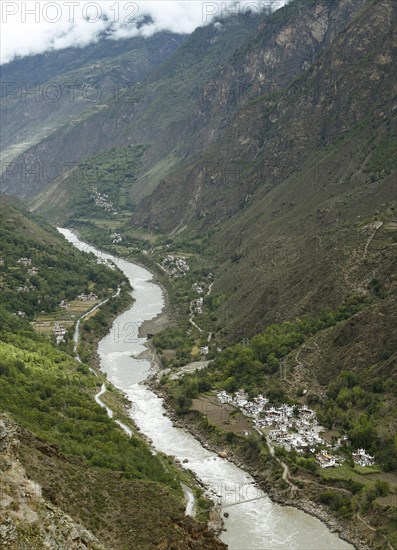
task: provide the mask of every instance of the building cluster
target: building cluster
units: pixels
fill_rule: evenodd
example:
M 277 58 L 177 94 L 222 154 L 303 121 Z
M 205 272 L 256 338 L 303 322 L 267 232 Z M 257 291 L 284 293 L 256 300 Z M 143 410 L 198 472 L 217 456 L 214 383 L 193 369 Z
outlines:
M 63 341 L 64 341 L 64 337 L 66 333 L 66 329 L 61 325 L 57 324 L 56 323 L 53 330 L 53 334 L 56 340 L 57 345 L 58 344 Z
M 333 455 L 326 450 L 322 450 L 317 454 L 316 455 L 316 461 L 319 466 L 324 469 L 325 468 L 339 466 L 341 461 L 340 457 L 337 457 Z
M 78 296 L 78 299 L 84 302 L 89 301 L 94 301 L 98 299 L 98 296 L 92 292 L 88 294 L 83 293 Z
M 20 286 L 16 289 L 18 293 L 25 293 L 34 291 L 38 290 L 32 285 L 27 285 L 23 286 Z
M 203 294 L 204 292 L 203 288 L 198 283 L 194 283 L 193 286 L 193 290 L 197 292 L 199 294 Z
M 218 400 L 222 403 L 227 403 L 235 406 L 241 409 L 244 414 L 251 417 L 257 418 L 262 412 L 269 401 L 261 394 L 256 397 L 251 401 L 245 391 L 242 389 L 235 393 L 234 397 L 230 395 L 225 391 L 220 391 L 217 395 Z
M 362 466 L 373 466 L 375 462 L 375 461 L 374 457 L 369 454 L 364 449 L 360 448 L 362 449 L 359 449 L 354 453 L 352 455 L 353 460 L 355 464 Z
M 96 206 L 103 209 L 108 212 L 116 212 L 116 208 L 115 210 L 113 203 L 110 200 L 107 194 L 101 193 L 98 190 L 96 186 L 92 186 L 92 197 Z
M 209 346 L 205 345 L 200 347 L 200 354 L 205 356 L 208 355 L 209 351 Z
M 267 398 L 261 394 L 252 399 L 241 389 L 233 396 L 224 391 L 217 393 L 217 397 L 220 402 L 230 404 L 238 408 L 246 416 L 253 418 L 253 424 L 258 430 L 266 429 L 270 440 L 276 445 L 285 447 L 288 451 L 294 450 L 300 453 L 310 453 L 315 454 L 317 464 L 322 468 L 339 466 L 343 459 L 331 453 L 331 449 L 337 449 L 348 441 L 347 436 L 341 436 L 333 446 L 327 443 L 319 434 L 323 428 L 318 424 L 315 411 L 304 405 L 292 405 L 283 404 L 278 407 L 272 406 Z M 353 459 L 355 463 L 364 466 L 373 466 L 374 458 L 363 449 L 359 449 L 356 453 L 353 453 Z M 318 451 L 318 447 L 326 447 L 326 449 Z
M 293 449 L 300 453 L 307 452 L 314 452 L 317 445 L 324 445 L 324 441 L 319 435 L 321 428 L 317 422 L 316 416 L 314 411 L 305 406 L 291 406 L 283 404 L 280 408 L 269 407 L 263 414 L 264 418 L 258 419 L 256 424 L 260 427 L 269 427 L 276 428 L 269 432 L 269 438 L 279 445 L 284 447 L 288 450 Z
M 319 436 L 320 427 L 317 423 L 316 415 L 313 410 L 305 406 L 292 406 L 284 404 L 277 408 L 269 404 L 269 400 L 261 394 L 250 400 L 244 390 L 239 390 L 233 398 L 224 391 L 217 394 L 218 399 L 223 403 L 229 403 L 239 408 L 243 414 L 254 419 L 254 426 L 259 429 L 269 429 L 269 438 L 276 444 L 284 447 L 288 450 L 294 449 L 298 452 L 302 453 L 308 451 L 315 452 L 316 446 L 324 444 L 324 440 Z
M 169 275 L 175 277 L 184 276 L 190 269 L 185 257 L 176 257 L 172 255 L 167 255 L 162 262 L 162 266 L 166 271 Z
M 123 240 L 120 234 L 121 233 L 114 232 L 110 237 L 112 241 L 113 244 L 117 244 L 121 242 Z
M 29 276 L 34 276 L 38 274 L 40 269 L 36 268 L 38 267 L 32 266 L 32 262 L 31 258 L 23 257 L 18 260 L 17 259 L 17 264 L 28 268 L 27 272 Z
M 17 262 L 17 264 L 26 266 L 30 266 L 32 262 L 31 259 L 25 257 L 21 257 Z
M 194 313 L 197 314 L 202 314 L 203 312 L 203 301 L 204 301 L 202 297 L 201 297 L 194 301 Z

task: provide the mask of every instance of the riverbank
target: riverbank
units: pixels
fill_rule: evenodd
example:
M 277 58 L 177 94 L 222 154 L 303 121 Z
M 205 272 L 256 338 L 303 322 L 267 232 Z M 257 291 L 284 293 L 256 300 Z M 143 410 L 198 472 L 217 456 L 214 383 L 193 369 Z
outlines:
M 170 399 L 164 391 L 159 387 L 157 374 L 161 372 L 161 360 L 154 345 L 150 340 L 151 336 L 159 333 L 170 324 L 172 317 L 171 306 L 166 288 L 161 282 L 158 275 L 154 274 L 152 281 L 161 288 L 165 304 L 162 311 L 151 320 L 144 321 L 139 329 L 139 337 L 148 339 L 145 344 L 146 350 L 136 358 L 150 361 L 151 368 L 145 383 L 155 394 L 164 399 L 164 403 L 168 416 L 176 427 L 186 430 L 207 449 L 219 455 L 225 450 L 225 444 L 219 445 L 210 439 L 194 420 L 182 419 L 176 415 Z M 258 485 L 269 497 L 275 503 L 285 506 L 291 506 L 319 519 L 331 532 L 336 533 L 344 540 L 354 545 L 357 550 L 366 550 L 368 546 L 367 541 L 361 536 L 359 531 L 346 525 L 339 520 L 328 510 L 324 507 L 304 496 L 300 495 L 296 498 L 290 498 L 286 490 L 278 486 L 276 479 L 264 479 L 258 469 L 234 453 L 234 451 L 229 445 L 227 459 L 234 464 L 248 473 L 254 478 Z M 210 513 L 209 528 L 219 537 L 224 527 L 224 522 L 219 508 L 215 505 Z M 196 475 L 196 480 L 202 488 L 205 488 Z M 153 444 L 149 438 L 148 443 Z
M 145 320 L 139 328 L 138 334 L 140 338 L 147 338 L 149 339 L 153 336 L 159 333 L 169 326 L 172 322 L 172 317 L 171 308 L 168 301 L 167 295 L 163 286 L 156 282 L 162 289 L 164 294 L 165 304 L 164 310 L 153 319 L 151 320 Z
M 139 329 L 138 334 L 139 338 L 149 338 L 153 335 L 157 334 L 174 322 L 174 318 L 171 305 L 169 300 L 168 293 L 160 274 L 157 266 L 149 262 L 145 263 L 134 258 L 130 258 L 122 257 L 126 262 L 131 262 L 140 267 L 149 271 L 152 275 L 152 282 L 160 287 L 162 291 L 164 302 L 164 308 L 159 314 L 152 319 L 148 320 L 144 320 Z M 121 259 L 121 257 L 117 256 L 112 246 L 99 245 L 94 242 L 91 246 L 96 247 L 98 246 L 108 254 L 116 257 L 116 259 Z M 86 237 L 77 228 L 73 228 L 73 232 L 77 237 L 83 241 Z M 120 310 L 119 314 L 123 313 L 127 308 Z M 112 319 L 109 328 L 110 328 L 114 319 Z M 145 358 L 143 354 L 141 358 Z M 117 266 L 117 261 L 115 265 Z
M 180 481 L 185 503 L 185 516 L 194 515 L 200 530 L 207 530 L 211 534 L 211 546 L 216 540 L 217 548 L 224 548 L 224 544 L 216 537 L 222 530 L 223 525 L 219 517 L 215 516 L 209 499 L 204 496 L 206 487 L 191 470 L 184 468 L 180 462 L 169 453 L 165 454 L 156 449 L 151 438 L 142 431 L 134 420 L 134 414 L 138 408 L 134 409 L 134 402 L 128 398 L 126 391 L 127 387 L 115 380 L 107 368 L 108 348 L 102 346 L 104 341 L 108 343 L 114 356 L 120 352 L 126 366 L 131 373 L 129 361 L 125 361 L 127 355 L 141 363 L 145 359 L 149 367 L 158 360 L 149 340 L 145 350 L 139 353 L 133 353 L 134 349 L 143 347 L 139 339 L 144 338 L 149 330 L 155 332 L 161 330 L 169 323 L 168 304 L 164 287 L 160 290 L 160 282 L 155 283 L 159 291 L 154 298 L 152 279 L 147 280 L 148 285 L 141 285 L 143 273 L 134 270 L 136 265 L 125 260 L 118 265 L 124 265 L 122 270 L 129 281 L 129 286 L 124 288 L 124 296 L 118 296 L 101 305 L 97 313 L 102 322 L 88 331 L 84 331 L 85 323 L 80 325 L 82 350 L 90 350 L 88 363 L 98 373 L 98 381 L 103 383 L 101 388 L 95 396 L 95 400 L 130 438 L 133 435 L 142 440 L 151 448 L 152 455 L 158 455 L 166 471 L 173 473 L 174 479 Z M 148 374 L 148 369 L 139 367 L 137 376 L 143 376 L 142 383 Z M 142 332 L 142 318 L 150 316 L 150 311 L 154 311 L 152 319 L 147 320 Z M 114 364 L 120 366 L 121 362 L 116 359 Z M 134 277 L 139 281 L 135 288 Z M 142 290 L 145 298 L 142 304 Z M 91 323 L 95 316 L 86 322 Z M 151 306 L 147 308 L 148 299 Z M 131 320 L 130 312 L 134 312 Z M 155 306 L 158 300 L 157 312 Z M 140 333 L 136 330 L 139 325 Z M 135 292 L 133 297 L 131 291 Z
M 351 544 L 358 550 L 368 550 L 368 538 L 362 536 L 362 525 L 351 526 L 335 517 L 327 508 L 312 500 L 306 495 L 298 495 L 294 492 L 294 498 L 288 497 L 288 489 L 282 489 L 276 485 L 278 480 L 264 477 L 259 470 L 258 465 L 251 464 L 239 455 L 233 447 L 224 441 L 220 444 L 210 437 L 200 426 L 197 415 L 193 418 L 182 418 L 176 415 L 171 399 L 160 386 L 156 375 L 160 370 L 159 364 L 153 366 L 153 374 L 146 382 L 147 386 L 163 400 L 163 405 L 170 419 L 176 427 L 187 431 L 200 442 L 202 446 L 231 462 L 252 476 L 259 488 L 265 492 L 274 503 L 295 508 L 300 510 L 320 520 L 333 533 L 337 533 L 341 539 Z
M 195 472 L 210 490 L 217 504 L 222 503 L 222 514 L 229 504 L 221 498 L 225 484 L 255 489 L 253 477 L 247 475 L 248 468 L 244 468 L 245 464 L 238 456 L 240 469 L 233 464 L 233 460 L 227 461 L 206 450 L 212 441 L 207 441 L 207 446 L 199 444 L 201 438 L 199 433 L 193 437 L 188 433 L 187 426 L 177 430 L 171 421 L 172 411 L 167 414 L 156 394 L 149 389 L 150 381 L 146 381 L 149 368 L 136 358 L 142 354 L 142 341 L 116 338 L 108 336 L 100 342 L 101 368 L 107 373 L 109 381 L 125 391 L 130 401 L 138 403 L 139 406 L 133 420 L 149 438 L 153 440 L 153 450 L 179 457 L 175 461 L 191 463 L 186 467 Z M 250 503 L 246 498 L 236 504 L 247 503 L 237 511 L 233 508 L 223 514 L 227 519 L 227 533 L 222 534 L 222 539 L 234 548 L 243 548 L 244 544 L 251 548 L 262 548 L 265 541 L 272 547 L 277 547 L 292 537 L 299 548 L 320 548 L 315 539 L 323 542 L 327 548 L 348 548 L 345 543 L 338 545 L 338 540 L 324 524 L 309 518 L 314 513 L 305 514 L 296 510 L 299 506 L 287 509 L 273 505 L 266 494 L 257 489 L 258 502 Z M 132 285 L 135 278 L 139 281 L 135 295 L 137 301 L 134 307 L 117 320 L 118 327 L 137 326 L 146 317 L 162 319 L 158 313 L 164 308 L 160 288 L 154 288 L 152 275 L 144 273 L 132 263 L 120 261 Z M 159 362 L 149 341 L 146 347 L 152 355 L 149 359 L 153 369 L 158 369 Z M 273 468 L 273 460 L 269 459 L 268 464 Z M 218 449 L 215 445 L 213 448 L 216 454 Z M 256 471 L 252 470 L 256 480 Z

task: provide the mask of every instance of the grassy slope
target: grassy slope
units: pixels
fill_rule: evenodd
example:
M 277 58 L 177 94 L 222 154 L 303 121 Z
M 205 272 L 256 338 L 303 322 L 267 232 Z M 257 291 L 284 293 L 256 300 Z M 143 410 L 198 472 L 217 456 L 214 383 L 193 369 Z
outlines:
M 92 217 L 108 220 L 110 216 L 117 222 L 124 215 L 130 215 L 135 207 L 132 189 L 146 148 L 143 144 L 127 147 L 113 148 L 109 151 L 92 157 L 81 163 L 69 174 L 57 181 L 43 192 L 31 205 L 33 210 L 38 211 L 44 216 L 55 223 L 65 224 L 69 223 L 75 218 L 81 218 L 86 216 L 88 211 Z M 113 206 L 111 212 L 95 205 L 93 190 L 94 185 L 99 193 L 107 195 Z
M 30 321 L 42 311 L 51 312 L 59 309 L 61 299 L 74 300 L 81 292 L 85 292 L 90 288 L 101 297 L 106 296 L 126 279 L 120 272 L 115 272 L 97 264 L 94 258 L 76 251 L 56 230 L 47 223 L 26 211 L 25 207 L 16 202 L 13 204 L 2 195 L 0 201 L 0 224 L 2 235 L 0 253 L 3 261 L 0 267 L 0 282 L 2 289 L 2 304 L 10 313 L 16 313 L 20 310 L 25 312 Z M 30 264 L 25 266 L 17 263 L 22 258 L 30 259 Z M 37 268 L 38 274 L 29 274 L 30 268 Z M 18 291 L 18 288 L 26 288 L 27 290 Z

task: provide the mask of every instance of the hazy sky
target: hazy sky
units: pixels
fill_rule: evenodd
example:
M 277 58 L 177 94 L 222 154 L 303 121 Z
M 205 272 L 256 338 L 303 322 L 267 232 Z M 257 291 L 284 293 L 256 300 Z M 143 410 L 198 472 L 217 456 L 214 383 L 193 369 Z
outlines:
M 269 6 L 275 8 L 287 3 L 287 0 L 242 0 L 236 4 L 235 0 L 217 0 L 213 1 L 195 0 L 138 0 L 133 2 L 126 0 L 39 0 L 1 0 L 1 63 L 7 63 L 16 56 L 23 56 L 40 53 L 53 49 L 60 49 L 72 46 L 83 46 L 96 41 L 104 31 L 112 40 L 137 35 L 149 36 L 161 30 L 168 30 L 181 33 L 190 33 L 199 26 L 208 23 L 215 17 L 226 17 L 227 13 L 232 13 L 234 17 L 249 17 L 250 10 L 257 10 Z M 150 16 L 153 22 L 136 28 L 144 16 Z

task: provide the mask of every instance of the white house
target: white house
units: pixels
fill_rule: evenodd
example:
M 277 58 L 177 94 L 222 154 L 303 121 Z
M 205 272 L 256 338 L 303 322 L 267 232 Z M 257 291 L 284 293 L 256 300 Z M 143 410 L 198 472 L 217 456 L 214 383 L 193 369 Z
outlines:
M 64 337 L 66 333 L 66 329 L 62 326 L 58 324 L 57 323 L 54 327 L 53 332 L 57 344 L 64 340 Z
M 336 460 L 334 456 L 330 454 L 323 450 L 323 451 L 316 455 L 316 460 L 320 467 L 323 468 L 334 467 L 336 464 Z
M 352 457 L 355 464 L 362 466 L 371 466 L 373 465 L 375 461 L 374 457 L 366 453 L 365 449 L 362 448 L 357 450 L 357 452 L 352 454 Z
M 21 257 L 17 262 L 17 264 L 24 265 L 26 266 L 31 265 L 31 259 L 30 259 L 26 257 Z

